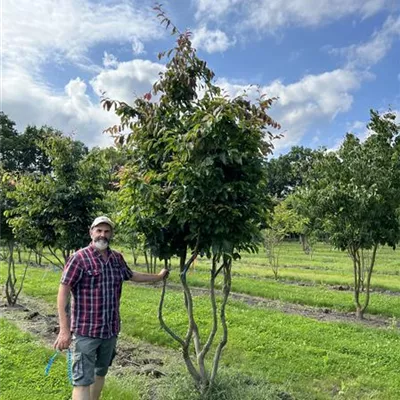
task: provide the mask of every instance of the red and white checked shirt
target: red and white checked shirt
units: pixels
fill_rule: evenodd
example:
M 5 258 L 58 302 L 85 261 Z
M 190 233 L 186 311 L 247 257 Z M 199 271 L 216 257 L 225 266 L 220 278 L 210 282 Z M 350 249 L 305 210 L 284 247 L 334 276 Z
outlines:
M 118 334 L 120 329 L 120 322 L 119 307 L 123 281 L 131 278 L 133 273 L 127 265 L 122 255 L 118 251 L 108 250 L 108 259 L 106 263 L 97 249 L 90 245 L 73 254 L 65 265 L 61 279 L 61 283 L 70 286 L 72 294 L 71 311 L 71 331 L 79 335 L 107 339 Z

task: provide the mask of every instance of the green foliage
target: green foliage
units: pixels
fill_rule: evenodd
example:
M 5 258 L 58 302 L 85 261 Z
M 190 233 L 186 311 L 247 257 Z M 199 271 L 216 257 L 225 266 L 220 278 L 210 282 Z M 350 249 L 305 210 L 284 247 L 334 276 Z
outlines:
M 15 127 L 15 122 L 9 119 L 9 117 L 1 111 L 0 114 L 0 140 L 1 144 L 0 151 L 0 162 L 2 170 L 9 171 L 14 171 L 17 169 L 18 161 L 18 156 L 20 152 L 20 148 L 18 138 L 18 133 Z
M 125 137 L 121 135 L 118 140 L 131 150 L 131 157 L 122 175 L 121 186 L 121 201 L 123 205 L 120 220 L 145 236 L 149 247 L 162 259 L 185 253 L 187 247 L 194 250 L 197 243 L 197 251 L 208 253 L 213 249 L 232 254 L 232 250 L 254 249 L 255 242 L 260 239 L 259 230 L 264 222 L 269 200 L 265 195 L 264 165 L 265 155 L 270 152 L 272 135 L 267 131 L 268 126 L 278 126 L 266 113 L 273 100 L 262 97 L 254 104 L 242 97 L 231 99 L 221 95 L 221 90 L 212 83 L 213 74 L 204 61 L 199 60 L 191 45 L 189 33 L 179 35 L 173 55 L 160 79 L 154 86 L 154 93 L 160 95 L 158 102 L 150 102 L 151 94 L 147 94 L 144 99 L 136 99 L 133 105 L 106 100 L 102 103 L 107 110 L 115 106 L 117 115 L 121 118 L 121 129 L 129 128 L 132 132 Z M 197 92 L 202 87 L 204 95 L 198 99 Z
M 49 155 L 42 148 L 43 144 L 52 138 L 58 138 L 62 136 L 61 132 L 53 128 L 46 126 L 39 128 L 35 126 L 27 126 L 25 130 L 21 135 L 15 128 L 15 123 L 8 118 L 2 111 L 0 114 L 0 140 L 1 144 L 0 157 L 0 163 L 2 168 L 7 171 L 14 174 L 28 173 L 37 175 L 46 174 L 51 172 L 51 168 Z
M 343 250 L 349 249 L 350 245 L 357 248 L 370 249 L 376 244 L 396 246 L 400 239 L 400 221 L 399 217 L 400 197 L 400 143 L 399 126 L 394 123 L 394 115 L 389 113 L 382 116 L 371 110 L 370 134 L 364 142 L 351 134 L 347 134 L 343 144 L 337 152 L 327 153 L 316 166 L 307 188 L 300 192 L 306 201 L 304 211 L 308 210 L 311 222 L 328 232 L 331 241 L 335 246 Z
M 0 166 L 0 173 L 1 177 L 0 186 L 0 223 L 1 241 L 9 242 L 14 240 L 12 229 L 6 219 L 5 212 L 14 208 L 16 202 L 9 198 L 11 193 L 15 188 L 15 182 L 11 174 L 7 172 Z
M 313 165 L 318 159 L 323 151 L 323 149 L 319 150 L 313 150 L 309 148 L 294 146 L 289 153 L 282 155 L 277 158 L 270 159 L 266 165 L 267 181 L 267 189 L 269 194 L 279 199 L 284 199 L 290 194 L 294 192 L 296 188 L 302 186 L 307 176 L 312 169 Z
M 189 372 L 203 394 L 212 387 L 222 350 L 227 342 L 227 326 L 225 316 L 225 305 L 230 292 L 232 259 L 238 258 L 241 250 L 255 250 L 261 239 L 260 230 L 264 226 L 269 203 L 265 188 L 265 157 L 271 152 L 273 135 L 267 130 L 271 127 L 279 128 L 267 113 L 273 101 L 262 96 L 253 104 L 242 96 L 231 99 L 222 93 L 220 88 L 213 84 L 214 73 L 197 56 L 190 39 L 190 32 L 178 34 L 175 48 L 168 53 L 171 58 L 153 88 L 153 94 L 160 97 L 152 103 L 150 92 L 135 100 L 132 106 L 122 102 L 105 99 L 102 105 L 109 110 L 114 107 L 122 125 L 109 129 L 114 135 L 128 128 L 131 132 L 116 139 L 131 156 L 122 173 L 120 199 L 122 206 L 119 220 L 126 226 L 125 232 L 133 231 L 144 236 L 146 249 L 166 262 L 174 255 L 180 258 L 180 277 L 187 307 L 188 327 L 186 335 L 179 337 L 164 323 L 162 311 L 165 287 L 160 302 L 159 317 L 161 325 L 182 347 L 182 354 Z M 206 339 L 201 340 L 193 312 L 193 303 L 189 287 L 186 283 L 186 272 L 198 254 L 206 254 L 212 261 L 210 280 L 211 299 L 215 299 L 213 285 L 218 273 L 224 276 L 224 298 L 218 313 L 216 301 L 212 302 L 213 328 Z M 224 333 L 216 350 L 211 372 L 205 366 L 205 357 L 211 348 L 219 323 Z M 160 7 L 155 6 L 167 28 L 172 24 Z M 192 342 L 196 351 L 196 367 L 190 358 L 189 348 Z
M 274 274 L 276 280 L 278 278 L 280 246 L 285 238 L 291 233 L 301 234 L 304 230 L 304 227 L 308 221 L 308 220 L 296 213 L 295 209 L 291 208 L 289 198 L 285 199 L 287 200 L 282 201 L 275 206 L 268 227 L 264 232 L 264 244 L 269 262 Z
M 104 174 L 104 164 L 99 157 L 87 155 L 87 151 L 83 144 L 66 137 L 51 137 L 46 142 L 41 144 L 44 152 L 51 161 L 52 174 L 38 176 L 22 175 L 15 180 L 15 190 L 10 194 L 10 198 L 15 202 L 15 206 L 7 212 L 8 222 L 12 227 L 15 235 L 19 241 L 32 248 L 47 246 L 62 250 L 64 257 L 68 256 L 69 252 L 77 249 L 87 244 L 88 238 L 88 229 L 92 220 L 96 214 L 101 209 L 105 183 Z M 64 260 L 60 260 L 61 265 Z

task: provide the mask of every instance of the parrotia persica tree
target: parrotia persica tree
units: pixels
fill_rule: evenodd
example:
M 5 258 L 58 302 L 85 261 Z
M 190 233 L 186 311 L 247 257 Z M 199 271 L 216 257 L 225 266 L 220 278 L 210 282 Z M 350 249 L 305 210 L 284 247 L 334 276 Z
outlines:
M 347 134 L 343 143 L 338 151 L 328 153 L 315 165 L 313 176 L 306 187 L 299 191 L 299 196 L 304 200 L 302 210 L 307 213 L 311 223 L 314 227 L 326 232 L 334 245 L 341 250 L 347 250 L 353 261 L 354 275 L 354 298 L 357 318 L 362 318 L 370 300 L 370 284 L 379 244 L 396 247 L 400 239 L 400 130 L 395 121 L 395 115 L 390 112 L 382 115 L 375 111 L 371 111 L 371 119 L 368 125 L 370 133 L 364 142 L 352 134 Z M 366 272 L 364 285 L 363 263 L 362 254 L 363 250 L 372 250 L 369 265 L 365 266 Z M 364 286 L 365 292 L 361 294 Z
M 179 272 L 188 318 L 188 326 L 185 334 L 174 332 L 166 323 L 163 316 L 165 289 L 164 285 L 159 308 L 159 318 L 162 326 L 181 347 L 185 363 L 199 390 L 203 392 L 210 390 L 215 380 L 222 351 L 227 342 L 228 336 L 225 309 L 231 286 L 232 259 L 238 258 L 241 250 L 255 251 L 261 239 L 260 228 L 264 225 L 269 203 L 265 193 L 265 158 L 272 148 L 271 141 L 273 137 L 267 128 L 279 126 L 268 116 L 267 111 L 274 100 L 261 97 L 255 104 L 243 97 L 228 98 L 213 83 L 214 74 L 197 55 L 191 44 L 189 32 L 179 33 L 174 26 L 172 32 L 177 34 L 176 47 L 166 54 L 171 57 L 152 92 L 134 101 L 132 105 L 107 99 L 103 100 L 103 106 L 109 110 L 114 106 L 122 124 L 109 129 L 115 134 L 129 128 L 129 133 L 116 138 L 121 145 L 129 148 L 132 155 L 124 170 L 121 181 L 121 220 L 145 236 L 147 245 L 158 257 L 166 262 L 174 255 L 180 257 Z M 212 319 L 212 326 L 205 337 L 201 337 L 193 311 L 194 305 L 186 274 L 194 260 L 204 254 L 211 260 L 210 279 L 209 283 Z M 211 366 L 207 369 L 206 362 L 219 326 L 221 330 Z M 215 286 L 216 277 L 223 275 L 222 298 L 218 307 Z M 170 27 L 170 22 L 160 8 L 156 8 L 164 22 Z M 153 102 L 152 95 L 158 96 Z

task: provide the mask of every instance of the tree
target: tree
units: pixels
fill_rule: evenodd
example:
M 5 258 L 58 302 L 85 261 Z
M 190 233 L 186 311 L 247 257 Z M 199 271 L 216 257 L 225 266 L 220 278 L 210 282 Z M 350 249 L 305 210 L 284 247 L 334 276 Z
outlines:
M 15 122 L 9 119 L 7 115 L 0 111 L 0 141 L 1 145 L 0 150 L 0 161 L 1 167 L 5 173 L 5 171 L 15 171 L 17 168 L 20 151 L 20 143 L 17 130 L 15 128 Z
M 1 176 L 0 187 L 0 223 L 1 241 L 7 246 L 7 261 L 8 265 L 6 282 L 5 287 L 5 292 L 8 306 L 13 306 L 17 303 L 18 297 L 22 289 L 24 280 L 26 275 L 26 267 L 20 283 L 19 288 L 17 288 L 17 278 L 14 259 L 15 237 L 9 224 L 4 214 L 15 206 L 15 202 L 9 198 L 9 194 L 15 190 L 15 182 L 11 174 L 5 171 L 0 167 Z
M 264 226 L 269 203 L 265 187 L 265 158 L 272 148 L 271 141 L 273 137 L 267 128 L 279 126 L 266 114 L 273 101 L 261 96 L 255 104 L 241 96 L 231 99 L 213 84 L 214 73 L 197 56 L 191 44 L 189 32 L 181 33 L 173 26 L 172 32 L 178 34 L 176 47 L 166 54 L 172 56 L 160 78 L 153 86 L 153 92 L 135 100 L 132 106 L 105 98 L 102 105 L 109 110 L 114 106 L 122 125 L 110 128 L 118 143 L 130 149 L 132 154 L 124 170 L 121 182 L 121 219 L 133 229 L 145 236 L 147 247 L 167 264 L 171 256 L 176 255 L 180 259 L 179 273 L 189 325 L 184 336 L 175 332 L 164 322 L 163 311 L 166 287 L 164 283 L 159 309 L 160 324 L 181 347 L 185 364 L 200 391 L 204 393 L 211 389 L 215 380 L 222 351 L 227 342 L 228 332 L 225 310 L 231 287 L 231 274 L 232 262 L 242 250 L 256 251 L 261 239 L 260 228 Z M 211 261 L 209 286 L 213 325 L 203 341 L 193 311 L 194 304 L 186 272 L 199 255 L 206 255 Z M 216 346 L 211 368 L 207 369 L 206 360 L 216 336 L 218 325 L 222 328 L 221 338 Z M 218 275 L 223 275 L 223 294 L 218 308 L 215 284 Z M 172 25 L 160 7 L 155 7 L 168 27 Z M 130 128 L 128 135 L 117 134 Z M 152 94 L 159 95 L 159 99 L 152 101 Z M 197 96 L 201 89 L 202 97 Z M 194 347 L 194 360 L 191 355 Z
M 301 186 L 307 177 L 308 173 L 312 170 L 312 166 L 316 161 L 323 151 L 323 149 L 315 150 L 299 146 L 293 146 L 288 154 L 282 155 L 277 158 L 273 158 L 269 160 L 266 166 L 267 174 L 267 189 L 269 194 L 281 200 L 285 198 L 290 194 L 294 192 L 297 187 Z
M 39 175 L 44 175 L 49 174 L 52 170 L 50 156 L 45 150 L 45 143 L 54 138 L 62 138 L 62 132 L 46 125 L 39 128 L 35 126 L 27 126 L 24 131 L 20 136 L 20 144 L 21 152 L 19 157 L 18 170 L 21 173 L 28 174 L 27 173 Z
M 12 227 L 16 237 L 30 248 L 47 247 L 57 260 L 61 268 L 71 252 L 86 245 L 88 238 L 88 229 L 92 220 L 102 208 L 105 189 L 104 166 L 101 159 L 94 154 L 93 158 L 82 143 L 66 137 L 53 136 L 41 144 L 43 152 L 51 162 L 52 173 L 45 175 L 21 175 L 16 179 L 15 190 L 9 195 L 17 204 L 6 213 L 9 223 Z M 61 250 L 63 257 L 58 257 L 56 250 Z
M 279 267 L 279 256 L 281 244 L 288 235 L 294 233 L 299 234 L 304 231 L 304 227 L 307 222 L 307 219 L 297 214 L 295 209 L 291 207 L 291 199 L 289 197 L 275 206 L 275 207 L 267 228 L 264 232 L 264 245 L 267 253 L 267 257 L 275 278 L 278 279 Z
M 390 112 L 382 115 L 371 109 L 371 119 L 368 126 L 371 135 L 363 142 L 352 134 L 347 134 L 343 143 L 338 151 L 327 153 L 315 166 L 312 177 L 305 188 L 298 192 L 305 203 L 303 208 L 314 228 L 327 232 L 332 243 L 341 250 L 347 250 L 353 262 L 354 278 L 354 297 L 357 318 L 362 318 L 370 300 L 370 286 L 378 245 L 388 245 L 394 248 L 400 239 L 400 127 L 395 122 L 395 115 Z M 371 250 L 371 256 L 364 275 L 362 253 L 366 250 Z M 361 294 L 365 281 L 365 295 Z
M 50 160 L 43 149 L 43 144 L 52 137 L 61 137 L 63 133 L 51 127 L 45 126 L 39 128 L 35 126 L 27 126 L 21 135 L 15 128 L 15 122 L 11 121 L 8 116 L 0 111 L 0 124 L 1 128 L 0 133 L 1 146 L 0 153 L 0 162 L 3 169 L 9 172 L 21 174 L 25 174 L 29 173 L 38 175 L 43 174 L 47 174 L 51 172 Z

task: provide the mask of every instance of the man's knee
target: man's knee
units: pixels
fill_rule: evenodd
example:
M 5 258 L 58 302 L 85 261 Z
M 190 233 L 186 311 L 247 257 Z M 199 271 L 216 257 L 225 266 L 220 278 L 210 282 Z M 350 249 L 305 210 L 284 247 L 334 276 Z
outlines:
M 90 400 L 90 386 L 74 386 L 72 396 L 72 400 Z

